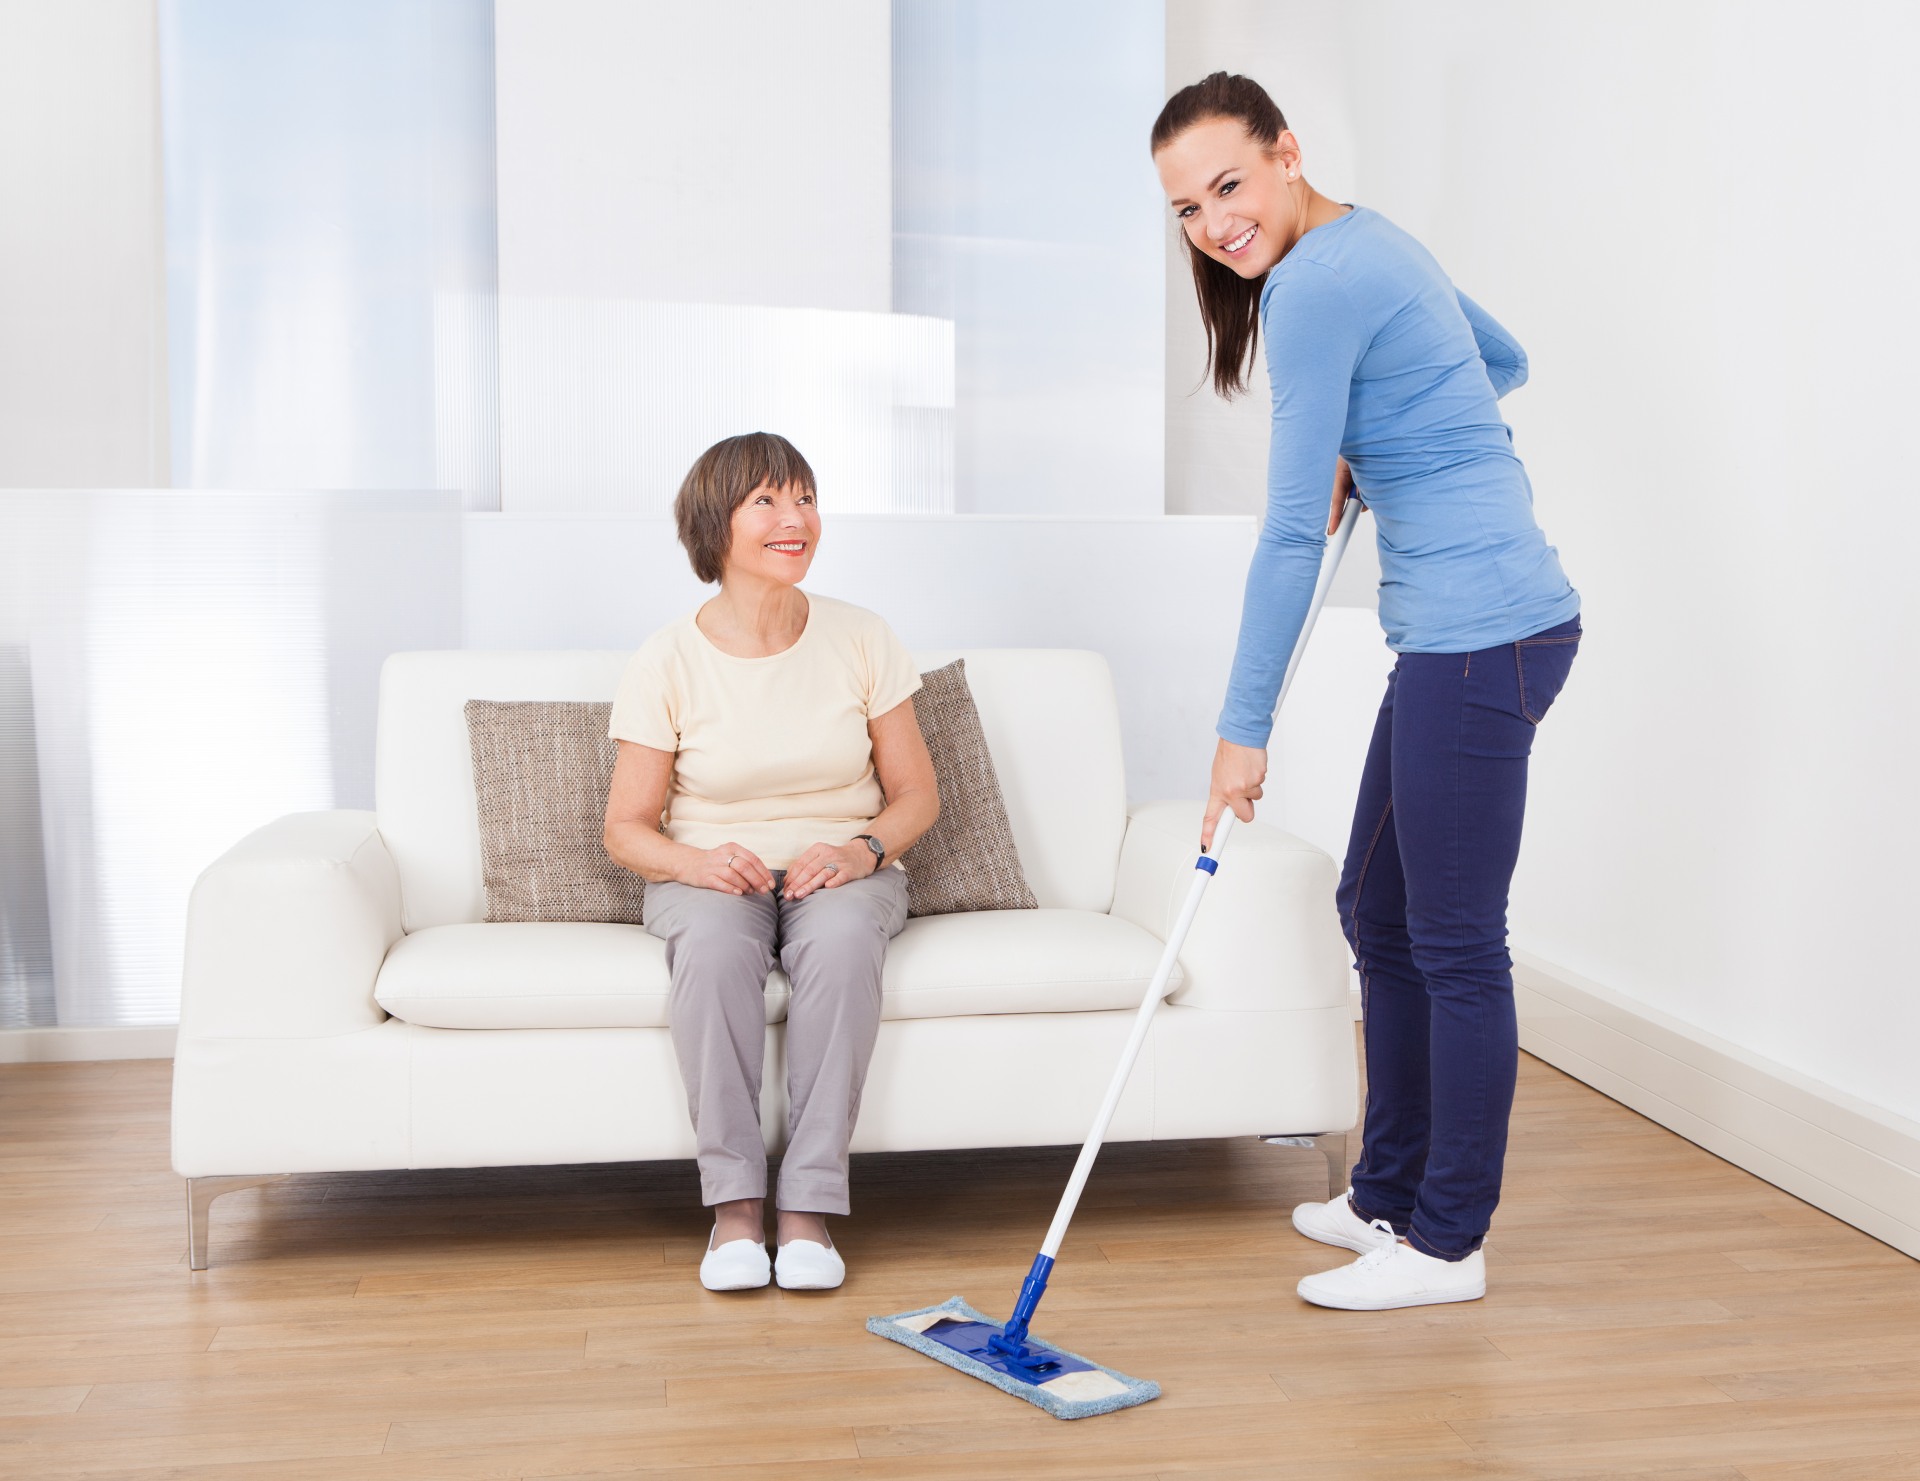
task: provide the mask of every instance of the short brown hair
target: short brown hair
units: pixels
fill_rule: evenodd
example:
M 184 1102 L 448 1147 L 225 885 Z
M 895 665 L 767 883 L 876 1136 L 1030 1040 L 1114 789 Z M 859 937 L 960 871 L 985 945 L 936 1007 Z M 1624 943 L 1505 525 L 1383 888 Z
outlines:
M 814 472 L 798 449 L 784 437 L 768 432 L 754 432 L 725 439 L 708 448 L 695 461 L 683 480 L 673 507 L 678 534 L 698 579 L 706 583 L 720 582 L 730 548 L 732 517 L 755 489 L 795 487 L 809 493 L 817 493 Z

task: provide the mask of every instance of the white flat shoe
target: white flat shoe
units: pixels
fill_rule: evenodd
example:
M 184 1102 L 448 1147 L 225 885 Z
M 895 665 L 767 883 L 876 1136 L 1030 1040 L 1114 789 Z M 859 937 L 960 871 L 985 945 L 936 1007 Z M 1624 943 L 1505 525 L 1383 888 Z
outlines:
M 1374 1249 L 1388 1247 L 1397 1241 L 1390 1225 L 1382 1220 L 1364 1221 L 1351 1209 L 1350 1190 L 1324 1203 L 1306 1203 L 1296 1206 L 1292 1213 L 1292 1226 L 1302 1234 L 1319 1242 L 1363 1254 Z
M 771 1266 L 765 1243 L 746 1239 L 731 1241 L 716 1248 L 713 1244 L 714 1235 L 710 1234 L 709 1246 L 700 1265 L 700 1282 L 707 1290 L 728 1291 L 763 1288 L 770 1282 Z
M 846 1267 L 837 1249 L 807 1240 L 793 1240 L 778 1249 L 775 1267 L 775 1277 L 780 1288 L 791 1290 L 824 1290 L 838 1288 L 845 1279 Z
M 1422 1253 L 1405 1242 L 1370 1251 L 1345 1267 L 1303 1278 L 1297 1286 L 1298 1295 L 1312 1304 L 1338 1309 L 1372 1311 L 1482 1299 L 1486 1289 L 1484 1251 L 1479 1249 L 1458 1262 L 1441 1260 Z

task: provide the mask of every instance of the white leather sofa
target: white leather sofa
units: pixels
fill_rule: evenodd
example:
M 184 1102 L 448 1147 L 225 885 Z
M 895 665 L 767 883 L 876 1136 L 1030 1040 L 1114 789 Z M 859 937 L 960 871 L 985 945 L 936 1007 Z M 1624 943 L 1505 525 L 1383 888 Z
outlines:
M 243 839 L 202 874 L 191 896 L 172 1111 L 172 1165 L 188 1182 L 190 1264 L 206 1267 L 208 1206 L 219 1194 L 290 1173 L 686 1159 L 696 1150 L 666 1023 L 667 977 L 662 944 L 637 925 L 487 924 L 464 701 L 610 699 L 627 656 L 624 652 L 397 654 L 382 671 L 374 810 L 288 815 Z M 1086 651 L 990 650 L 916 655 L 924 670 L 964 656 L 1025 872 L 1041 909 L 911 919 L 886 958 L 884 1016 L 854 1144 L 855 1151 L 1067 1144 L 1083 1139 L 1192 874 L 1201 813 L 1198 801 L 1127 803 L 1115 698 L 1105 660 Z M 1334 917 L 1334 865 L 1320 849 L 1259 823 L 1235 831 L 1112 1127 L 1111 1140 L 1277 1135 L 1327 1154 L 1330 1193 L 1342 1186 L 1357 1094 L 1347 954 Z M 764 1131 L 777 1151 L 787 1112 L 781 1056 L 786 986 L 777 970 L 768 983 Z

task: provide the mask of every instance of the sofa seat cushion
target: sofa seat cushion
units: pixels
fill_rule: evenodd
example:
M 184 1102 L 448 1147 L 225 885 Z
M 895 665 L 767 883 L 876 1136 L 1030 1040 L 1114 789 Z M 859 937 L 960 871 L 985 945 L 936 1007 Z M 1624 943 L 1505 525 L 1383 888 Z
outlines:
M 390 949 L 375 984 L 375 998 L 388 1014 L 419 1026 L 446 1028 L 569 1028 L 666 1027 L 669 980 L 664 943 L 637 925 L 568 922 L 564 923 L 474 923 L 427 928 L 404 937 Z M 788 992 L 785 976 L 776 968 L 765 987 L 767 1023 L 784 1019 Z
M 664 943 L 638 926 L 607 923 L 474 923 L 427 928 L 403 937 L 388 953 L 375 985 L 375 998 L 390 1015 L 422 1027 L 476 1029 L 666 1027 L 669 982 Z M 1114 1010 L 1136 1007 L 1158 963 L 1162 943 L 1142 928 L 1115 917 L 1076 910 L 1046 909 L 949 914 L 912 919 L 889 946 L 883 976 L 883 1019 Z M 766 1022 L 785 1019 L 791 989 L 777 967 L 765 986 Z M 1183 982 L 1177 968 L 1169 992 Z
M 1137 1007 L 1158 964 L 1164 943 L 1142 928 L 1112 916 L 1067 908 L 934 915 L 912 919 L 890 945 L 883 974 L 883 1015 L 884 1020 L 1003 1014 L 1099 1011 Z M 1169 992 L 1183 983 L 1177 966 Z

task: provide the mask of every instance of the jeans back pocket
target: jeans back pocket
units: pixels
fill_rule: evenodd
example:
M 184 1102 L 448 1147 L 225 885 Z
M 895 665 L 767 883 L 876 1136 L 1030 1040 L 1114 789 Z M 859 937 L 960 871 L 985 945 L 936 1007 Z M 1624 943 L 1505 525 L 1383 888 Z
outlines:
M 1582 635 L 1576 622 L 1514 643 L 1521 712 L 1529 723 L 1539 725 L 1566 682 Z

